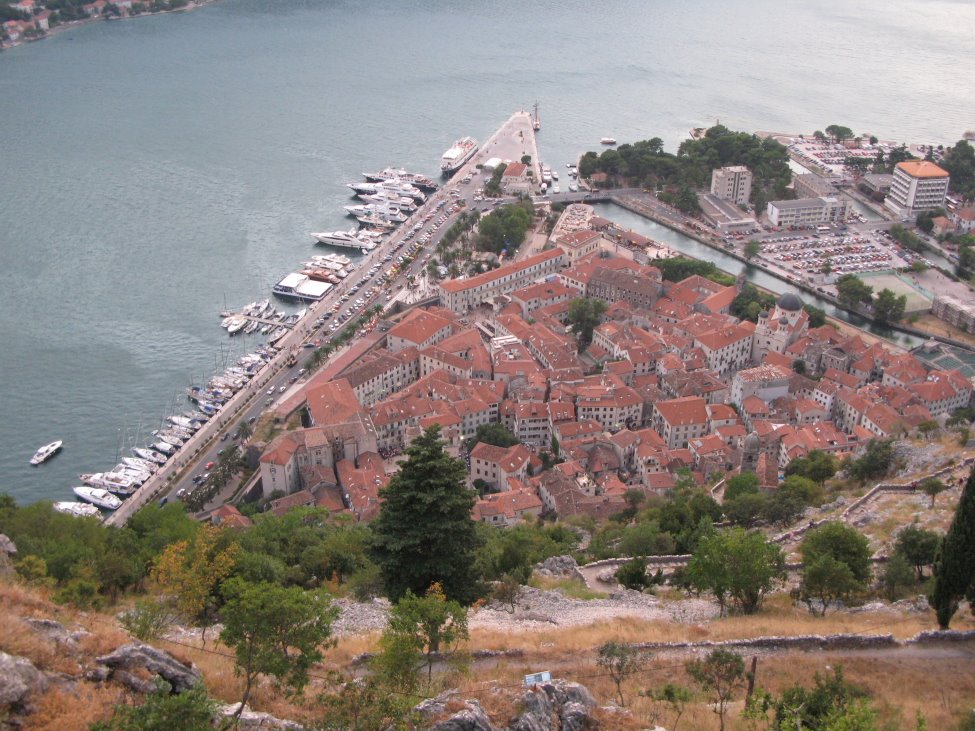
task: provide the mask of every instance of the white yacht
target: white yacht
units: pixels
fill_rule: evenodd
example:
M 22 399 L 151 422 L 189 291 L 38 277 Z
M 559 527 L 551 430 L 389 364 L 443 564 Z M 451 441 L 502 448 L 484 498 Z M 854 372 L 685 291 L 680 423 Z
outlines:
M 195 432 L 200 428 L 201 424 L 184 416 L 173 415 L 166 418 L 172 424 Z
M 316 239 L 319 243 L 327 245 L 345 248 L 353 248 L 363 250 L 371 250 L 377 247 L 375 243 L 360 236 L 356 229 L 351 229 L 348 231 L 337 231 L 312 233 L 311 236 Z
M 119 498 L 104 489 L 93 487 L 74 487 L 72 490 L 75 495 L 82 499 L 99 507 L 109 510 L 115 510 L 121 506 L 122 502 Z
M 167 456 L 154 450 L 147 448 L 136 447 L 132 450 L 135 455 L 140 458 L 154 463 L 158 465 L 164 464 L 168 458 Z
M 54 456 L 61 450 L 63 442 L 61 440 L 57 440 L 38 449 L 30 459 L 30 464 L 36 466 L 41 464 Z
M 122 463 L 129 467 L 149 473 L 154 473 L 159 467 L 152 461 L 136 457 L 122 457 Z
M 95 505 L 74 501 L 59 501 L 52 504 L 53 509 L 59 512 L 79 517 L 100 517 L 101 514 Z
M 110 472 L 84 474 L 80 475 L 81 481 L 86 485 L 111 491 L 116 493 L 125 495 L 130 494 L 135 491 L 138 486 L 135 481 L 126 476 Z
M 425 190 L 436 190 L 438 187 L 437 183 L 430 178 L 420 174 L 408 172 L 404 169 L 399 169 L 391 167 L 387 167 L 377 173 L 362 173 L 366 180 L 374 182 L 380 182 L 393 179 L 399 179 Z
M 379 193 L 372 195 L 368 195 L 364 194 L 359 197 L 363 200 L 369 203 L 401 211 L 405 213 L 413 213 L 416 209 L 416 205 L 411 198 L 387 194 L 388 193 Z
M 239 316 L 234 318 L 228 326 L 227 330 L 230 335 L 233 335 L 242 330 L 247 325 L 249 321 L 246 317 Z
M 398 211 L 384 206 L 373 204 L 367 204 L 363 205 L 355 205 L 343 206 L 348 214 L 357 218 L 362 217 L 378 217 L 388 222 L 401 223 L 406 221 L 406 217 Z

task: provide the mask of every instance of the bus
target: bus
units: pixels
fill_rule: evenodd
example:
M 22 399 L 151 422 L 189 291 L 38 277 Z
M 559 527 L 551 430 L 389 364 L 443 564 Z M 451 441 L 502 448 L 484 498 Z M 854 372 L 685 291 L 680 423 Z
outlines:
M 816 226 L 816 231 L 820 233 L 829 233 L 832 229 L 828 226 Z

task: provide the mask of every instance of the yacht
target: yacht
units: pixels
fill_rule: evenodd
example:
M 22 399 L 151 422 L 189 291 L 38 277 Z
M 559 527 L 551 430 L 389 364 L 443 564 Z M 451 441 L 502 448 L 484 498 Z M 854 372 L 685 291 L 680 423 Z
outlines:
M 171 456 L 176 450 L 176 448 L 168 443 L 160 440 L 151 445 L 151 448 L 163 454 L 169 455 Z
M 137 457 L 154 463 L 158 465 L 164 464 L 168 458 L 167 456 L 152 449 L 136 447 L 132 451 Z
M 443 154 L 441 162 L 441 171 L 443 175 L 451 175 L 459 169 L 474 156 L 478 149 L 478 145 L 475 139 L 468 136 L 458 140 Z
M 149 460 L 143 459 L 136 457 L 122 457 L 122 463 L 129 467 L 130 467 L 150 473 L 154 473 L 158 469 L 158 465 Z
M 368 203 L 387 207 L 407 213 L 413 213 L 416 209 L 416 205 L 411 198 L 392 195 L 385 193 L 379 193 L 372 195 L 363 194 L 359 197 Z
M 137 486 L 133 480 L 125 476 L 110 472 L 104 472 L 100 473 L 80 474 L 81 481 L 86 485 L 107 490 L 121 494 L 130 494 L 135 491 Z
M 53 510 L 78 517 L 100 517 L 101 513 L 95 505 L 74 501 L 59 501 L 52 504 Z
M 156 431 L 152 433 L 162 441 L 174 447 L 181 447 L 185 441 L 177 436 L 165 431 Z
M 230 335 L 234 335 L 240 331 L 247 325 L 249 321 L 246 317 L 239 316 L 234 318 L 227 328 L 227 330 Z
M 371 217 L 378 216 L 379 218 L 392 223 L 401 223 L 406 221 L 406 217 L 402 213 L 387 206 L 372 204 L 367 204 L 363 205 L 352 205 L 344 207 L 348 214 L 357 218 L 362 217 Z
M 30 459 L 30 464 L 35 466 L 39 465 L 48 460 L 58 453 L 61 450 L 63 442 L 61 440 L 57 440 L 38 449 Z
M 399 169 L 388 167 L 377 173 L 362 173 L 367 181 L 378 182 L 394 179 L 399 179 L 409 183 L 419 188 L 430 191 L 437 190 L 439 186 L 433 179 L 423 175 L 409 172 L 404 169 Z
M 167 417 L 167 421 L 179 427 L 193 431 L 195 431 L 199 429 L 201 425 L 196 421 L 184 416 L 175 415 Z
M 119 498 L 105 490 L 100 488 L 90 487 L 74 487 L 72 490 L 75 495 L 82 499 L 99 507 L 109 510 L 115 510 L 121 506 L 122 502 Z
M 610 137 L 604 137 L 600 139 L 600 144 L 612 146 L 617 144 L 617 139 Z
M 348 231 L 338 231 L 313 233 L 310 235 L 322 244 L 339 247 L 359 249 L 365 251 L 370 251 L 376 247 L 375 243 L 360 236 L 356 229 L 352 229 Z
M 377 229 L 381 231 L 388 231 L 391 229 L 395 228 L 395 224 L 389 221 L 385 220 L 378 216 L 370 214 L 366 214 L 364 215 L 357 215 L 355 216 L 359 223 L 371 229 Z

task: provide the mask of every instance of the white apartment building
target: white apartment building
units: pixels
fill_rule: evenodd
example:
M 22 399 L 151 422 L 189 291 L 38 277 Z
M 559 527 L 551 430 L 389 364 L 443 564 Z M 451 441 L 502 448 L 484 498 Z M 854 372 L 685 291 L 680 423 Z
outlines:
M 894 213 L 904 219 L 913 218 L 920 212 L 943 207 L 949 183 L 949 173 L 932 162 L 921 160 L 909 160 L 897 164 L 893 174 L 891 189 L 884 202 L 886 207 Z
M 715 169 L 712 174 L 711 189 L 711 194 L 721 199 L 731 201 L 738 205 L 747 205 L 750 195 L 752 180 L 752 173 L 744 166 L 729 166 Z
M 770 222 L 775 226 L 810 226 L 845 222 L 848 212 L 848 204 L 846 199 L 831 197 L 819 197 L 790 200 L 772 201 L 767 204 L 767 214 Z
M 546 276 L 556 273 L 565 266 L 566 258 L 565 253 L 559 248 L 555 248 L 467 279 L 456 279 L 444 281 L 440 285 L 441 304 L 455 313 L 463 313 L 498 295 L 508 294 Z

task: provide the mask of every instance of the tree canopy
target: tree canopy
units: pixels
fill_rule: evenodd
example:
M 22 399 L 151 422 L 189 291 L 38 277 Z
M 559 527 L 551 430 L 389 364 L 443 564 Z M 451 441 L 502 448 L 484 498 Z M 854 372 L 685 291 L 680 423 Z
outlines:
M 578 341 L 580 350 L 585 349 L 592 342 L 594 328 L 598 326 L 601 315 L 607 310 L 607 304 L 602 300 L 594 298 L 585 297 L 573 299 L 569 304 L 568 320 L 572 327 Z
M 534 211 L 531 201 L 523 201 L 516 203 L 504 205 L 478 220 L 478 229 L 477 246 L 479 250 L 500 254 L 506 250 L 511 254 L 523 243 L 526 233 L 531 224 Z
M 823 556 L 828 556 L 846 565 L 857 582 L 864 586 L 870 580 L 871 576 L 869 540 L 854 528 L 841 522 L 832 521 L 823 524 L 809 531 L 804 538 L 800 549 L 804 564 L 812 565 Z
M 929 601 L 935 610 L 940 627 L 946 630 L 961 598 L 967 598 L 969 602 L 975 602 L 975 469 L 973 469 L 965 485 L 950 527 L 941 544 L 935 563 L 935 584 Z
M 850 307 L 871 302 L 872 298 L 873 290 L 872 286 L 868 285 L 855 275 L 851 274 L 844 274 L 837 279 L 836 285 L 839 301 L 844 305 Z
M 422 597 L 435 582 L 440 584 L 447 598 L 470 604 L 482 593 L 474 568 L 481 540 L 471 515 L 476 495 L 466 485 L 467 470 L 463 461 L 452 457 L 445 452 L 438 424 L 425 430 L 407 449 L 407 459 L 380 494 L 383 500 L 379 516 L 373 523 L 374 535 L 370 551 L 380 570 L 388 597 L 395 602 L 410 592 Z
M 753 613 L 759 609 L 764 598 L 784 576 L 784 557 L 779 547 L 766 541 L 763 534 L 756 532 L 747 532 L 740 527 L 712 533 L 703 537 L 698 544 L 687 567 L 687 575 L 690 582 L 699 589 L 713 592 L 723 609 L 729 597 L 734 607 L 746 614 Z
M 906 295 L 897 296 L 892 290 L 885 288 L 878 293 L 876 301 L 874 303 L 874 312 L 876 319 L 884 323 L 895 322 L 903 318 L 907 302 Z

